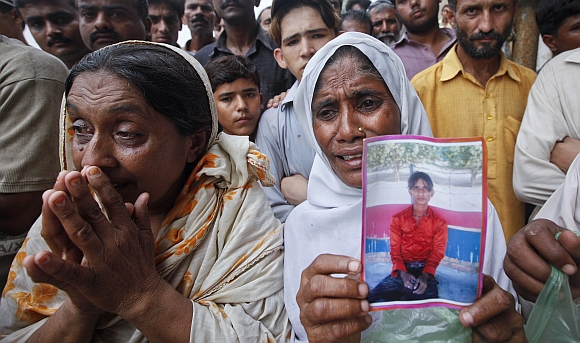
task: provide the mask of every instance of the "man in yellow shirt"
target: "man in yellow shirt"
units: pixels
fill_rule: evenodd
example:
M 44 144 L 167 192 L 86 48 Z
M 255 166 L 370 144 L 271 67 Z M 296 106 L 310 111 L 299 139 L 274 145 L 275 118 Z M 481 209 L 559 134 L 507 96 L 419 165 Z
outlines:
M 524 204 L 517 199 L 513 191 L 512 176 L 515 141 L 527 102 L 527 96 L 536 76 L 533 71 L 509 61 L 501 51 L 501 47 L 512 30 L 518 0 L 450 0 L 449 4 L 455 15 L 455 26 L 458 44 L 453 48 L 442 61 L 416 75 L 411 81 L 426 109 L 434 136 L 442 138 L 483 136 L 487 144 L 488 156 L 488 195 L 498 212 L 507 240 L 524 225 Z

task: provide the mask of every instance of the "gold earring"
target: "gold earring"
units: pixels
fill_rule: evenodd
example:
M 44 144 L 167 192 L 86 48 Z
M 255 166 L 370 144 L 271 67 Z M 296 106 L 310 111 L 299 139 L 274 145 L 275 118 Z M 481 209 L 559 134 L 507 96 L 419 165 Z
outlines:
M 358 130 L 359 132 L 363 132 L 365 130 L 361 127 L 359 127 Z

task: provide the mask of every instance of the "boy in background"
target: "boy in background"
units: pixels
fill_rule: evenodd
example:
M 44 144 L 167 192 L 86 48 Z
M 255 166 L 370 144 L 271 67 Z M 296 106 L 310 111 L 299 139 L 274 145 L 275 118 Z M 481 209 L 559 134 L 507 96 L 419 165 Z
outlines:
M 245 56 L 230 55 L 211 61 L 205 68 L 210 80 L 218 114 L 218 120 L 222 131 L 230 135 L 249 136 L 251 141 L 254 141 L 255 132 L 262 110 L 262 95 L 259 88 L 260 82 L 258 73 L 254 65 Z

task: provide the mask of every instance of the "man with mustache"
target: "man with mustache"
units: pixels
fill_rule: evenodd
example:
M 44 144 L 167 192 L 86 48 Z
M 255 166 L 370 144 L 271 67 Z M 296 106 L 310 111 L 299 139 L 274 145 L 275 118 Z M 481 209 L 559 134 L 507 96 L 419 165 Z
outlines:
M 407 77 L 411 80 L 416 74 L 442 60 L 446 55 L 456 41 L 455 30 L 447 28 L 439 28 L 438 21 L 438 11 L 440 0 L 396 0 L 396 10 L 406 30 L 401 39 L 391 46 L 393 50 L 401 59 L 406 71 Z
M 79 29 L 79 16 L 75 5 L 74 0 L 16 0 L 14 4 L 28 26 L 32 35 L 41 49 L 55 56 L 65 63 L 69 69 L 85 55 L 90 51 L 85 45 L 81 37 Z
M 184 12 L 184 0 L 148 0 L 148 15 L 151 22 L 151 41 L 161 43 L 177 46 L 178 32 L 182 29 L 182 19 Z
M 398 40 L 400 31 L 402 26 L 400 20 L 392 3 L 388 0 L 377 0 L 370 5 L 367 10 L 367 13 L 371 20 L 373 28 L 373 36 L 388 45 L 392 44 Z
M 220 35 L 216 42 L 207 45 L 196 53 L 195 57 L 204 67 L 211 61 L 220 57 L 231 55 L 247 56 L 257 69 L 260 77 L 260 89 L 264 97 L 262 105 L 266 108 L 268 100 L 290 88 L 295 79 L 289 71 L 281 68 L 275 60 L 273 53 L 278 46 L 268 35 L 255 18 L 254 8 L 259 6 L 261 0 L 213 0 L 213 4 L 218 16 L 224 20 L 224 30 Z
M 77 0 L 78 9 L 80 18 L 79 27 L 82 39 L 87 47 L 92 51 L 97 50 L 103 47 L 127 40 L 146 40 L 149 35 L 151 25 L 151 21 L 148 16 L 148 7 L 147 0 Z
M 185 0 L 185 10 L 183 18 L 183 24 L 187 25 L 191 33 L 191 39 L 186 42 L 184 49 L 191 53 L 195 53 L 205 46 L 214 42 L 213 32 L 216 21 L 216 14 L 211 0 Z
M 482 136 L 486 142 L 488 154 L 487 174 L 488 182 L 488 197 L 496 208 L 507 240 L 524 226 L 524 204 L 517 199 L 513 189 L 512 178 L 515 142 L 528 100 L 528 93 L 536 77 L 535 72 L 508 60 L 500 49 L 512 30 L 518 0 L 452 0 L 448 2 L 454 14 L 455 26 L 458 44 L 453 47 L 442 61 L 416 75 L 411 82 L 415 88 L 427 112 L 434 137 L 441 138 Z

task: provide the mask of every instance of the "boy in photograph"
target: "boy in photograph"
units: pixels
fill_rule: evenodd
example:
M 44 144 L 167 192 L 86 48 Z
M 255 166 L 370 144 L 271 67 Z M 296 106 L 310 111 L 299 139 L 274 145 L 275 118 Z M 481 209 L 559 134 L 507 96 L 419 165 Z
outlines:
M 434 276 L 437 268 L 444 256 L 448 237 L 447 222 L 437 215 L 428 205 L 434 194 L 433 183 L 429 175 L 423 172 L 414 172 L 408 180 L 408 189 L 413 201 L 412 205 L 392 217 L 390 228 L 390 253 L 393 266 L 391 274 L 382 280 L 375 288 L 371 290 L 367 298 L 371 303 L 404 300 L 418 300 L 438 298 L 437 281 Z
M 259 88 L 260 81 L 258 73 L 255 67 L 248 58 L 242 56 L 230 55 L 213 60 L 206 67 L 206 71 L 210 80 L 218 114 L 218 119 L 221 129 L 226 133 L 230 135 L 249 136 L 251 141 L 254 141 L 255 132 L 262 110 L 262 95 Z

